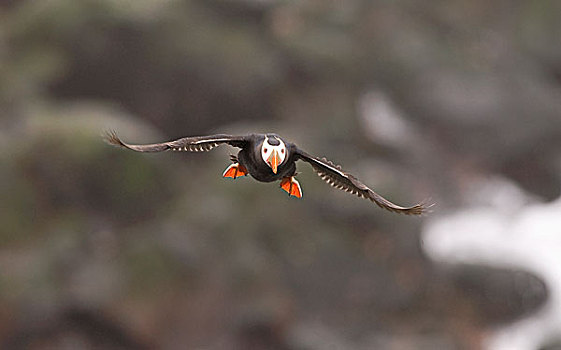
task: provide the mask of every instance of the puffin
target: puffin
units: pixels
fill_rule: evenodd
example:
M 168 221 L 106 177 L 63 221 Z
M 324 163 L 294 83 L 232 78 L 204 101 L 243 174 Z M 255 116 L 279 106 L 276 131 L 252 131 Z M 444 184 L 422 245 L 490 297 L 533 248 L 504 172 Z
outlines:
M 251 134 L 238 136 L 223 134 L 203 136 L 185 137 L 166 142 L 150 144 L 131 144 L 123 142 L 117 135 L 116 131 L 107 131 L 104 136 L 105 141 L 111 145 L 121 147 L 138 152 L 161 152 L 165 151 L 188 152 L 206 152 L 224 144 L 241 149 L 236 156 L 230 155 L 231 163 L 221 175 L 225 178 L 235 179 L 249 175 L 258 181 L 266 183 L 280 181 L 280 188 L 287 193 L 289 197 L 302 198 L 303 192 L 300 184 L 296 179 L 296 161 L 302 161 L 308 163 L 319 176 L 323 180 L 335 188 L 348 192 L 371 201 L 381 208 L 391 212 L 409 215 L 424 215 L 429 207 L 423 202 L 407 207 L 397 205 L 386 199 L 368 187 L 357 178 L 325 158 L 320 158 L 309 154 L 275 133 L 257 134 Z

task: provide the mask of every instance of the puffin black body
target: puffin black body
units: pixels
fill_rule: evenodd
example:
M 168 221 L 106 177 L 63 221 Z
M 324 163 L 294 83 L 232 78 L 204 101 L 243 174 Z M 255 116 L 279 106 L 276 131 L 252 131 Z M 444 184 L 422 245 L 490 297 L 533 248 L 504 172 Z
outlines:
M 387 200 L 369 188 L 352 175 L 344 171 L 338 166 L 324 158 L 321 159 L 310 155 L 276 134 L 253 134 L 241 136 L 236 136 L 221 134 L 205 136 L 187 137 L 163 143 L 139 145 L 125 143 L 119 139 L 115 132 L 108 132 L 104 139 L 110 144 L 141 152 L 184 151 L 195 152 L 208 151 L 222 144 L 227 144 L 234 147 L 241 148 L 237 156 L 231 156 L 232 164 L 224 171 L 223 176 L 233 178 L 250 175 L 259 182 L 268 182 L 281 181 L 280 186 L 289 196 L 302 197 L 302 192 L 299 182 L 295 179 L 296 171 L 296 161 L 301 160 L 310 164 L 322 179 L 334 187 L 338 188 L 370 200 L 382 208 L 394 212 L 410 215 L 420 215 L 426 212 L 428 208 L 423 202 L 410 207 L 399 206 Z
M 237 158 L 240 164 L 246 167 L 250 175 L 255 179 L 262 182 L 271 182 L 279 180 L 285 177 L 290 177 L 295 175 L 296 171 L 297 150 L 295 146 L 285 141 L 276 134 L 258 135 L 260 134 L 252 134 L 247 137 L 248 142 L 247 147 L 243 147 L 239 152 Z M 278 165 L 276 174 L 272 169 L 263 159 L 261 151 L 266 140 L 270 146 L 279 146 L 282 142 L 285 146 L 286 157 L 284 161 Z

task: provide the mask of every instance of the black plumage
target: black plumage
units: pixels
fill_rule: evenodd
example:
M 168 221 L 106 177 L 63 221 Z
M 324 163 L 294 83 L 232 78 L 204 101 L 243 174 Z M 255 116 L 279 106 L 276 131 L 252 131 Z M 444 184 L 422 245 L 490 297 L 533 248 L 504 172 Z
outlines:
M 326 182 L 334 187 L 354 194 L 360 197 L 368 199 L 380 207 L 393 212 L 411 215 L 419 215 L 426 213 L 428 206 L 423 203 L 408 207 L 399 206 L 391 202 L 375 192 L 364 184 L 354 176 L 346 172 L 339 166 L 324 158 L 320 159 L 307 153 L 275 134 L 253 134 L 242 136 L 235 136 L 223 134 L 180 138 L 176 140 L 161 143 L 141 145 L 136 145 L 125 143 L 119 139 L 115 132 L 108 132 L 104 139 L 110 144 L 141 152 L 184 151 L 194 152 L 209 151 L 222 144 L 227 144 L 241 149 L 236 157 L 232 157 L 236 171 L 233 177 L 235 178 L 239 171 L 241 175 L 249 174 L 258 181 L 265 182 L 271 182 L 281 180 L 281 187 L 291 195 L 296 195 L 286 181 L 291 180 L 301 193 L 298 183 L 294 178 L 296 171 L 296 161 L 301 160 L 310 164 L 319 176 Z

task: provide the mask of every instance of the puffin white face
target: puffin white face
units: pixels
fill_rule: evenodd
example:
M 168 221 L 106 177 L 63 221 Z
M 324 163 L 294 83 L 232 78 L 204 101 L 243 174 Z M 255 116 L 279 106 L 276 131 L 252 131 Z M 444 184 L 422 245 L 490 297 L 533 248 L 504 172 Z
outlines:
M 261 150 L 261 156 L 264 161 L 272 170 L 276 175 L 278 166 L 283 163 L 286 157 L 287 150 L 285 145 L 283 141 L 276 137 L 266 137 L 262 145 Z

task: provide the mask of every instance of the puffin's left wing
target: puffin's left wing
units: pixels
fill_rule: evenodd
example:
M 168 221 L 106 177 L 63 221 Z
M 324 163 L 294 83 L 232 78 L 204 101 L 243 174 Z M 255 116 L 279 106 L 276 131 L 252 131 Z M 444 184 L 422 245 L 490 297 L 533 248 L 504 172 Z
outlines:
M 139 152 L 160 152 L 169 150 L 176 151 L 182 151 L 197 152 L 208 151 L 222 144 L 228 144 L 235 147 L 243 148 L 247 141 L 245 136 L 236 136 L 221 134 L 206 136 L 186 137 L 171 141 L 161 143 L 141 145 L 128 144 L 120 140 L 116 133 L 113 131 L 109 131 L 104 136 L 104 138 L 109 144 L 126 148 Z
M 364 184 L 354 176 L 343 171 L 341 167 L 324 158 L 322 159 L 312 156 L 301 150 L 297 149 L 296 152 L 298 159 L 302 160 L 310 164 L 322 179 L 334 187 L 354 194 L 360 197 L 365 198 L 370 200 L 380 207 L 389 211 L 409 215 L 420 215 L 426 213 L 428 208 L 423 202 L 410 207 L 404 207 L 396 205 L 375 192 Z

